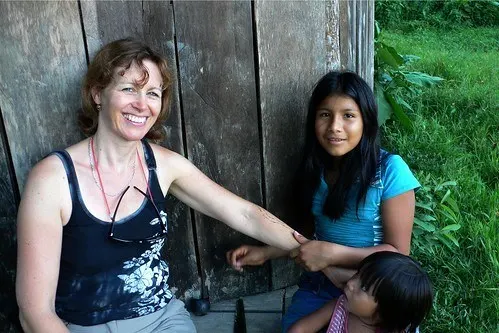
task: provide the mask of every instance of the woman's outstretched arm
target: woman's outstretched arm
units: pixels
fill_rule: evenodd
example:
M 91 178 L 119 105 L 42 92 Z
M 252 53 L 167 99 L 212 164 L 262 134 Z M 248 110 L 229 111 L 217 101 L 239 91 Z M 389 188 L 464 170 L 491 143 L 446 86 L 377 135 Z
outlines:
M 155 155 L 158 155 L 158 167 L 162 186 L 169 188 L 169 192 L 192 208 L 206 215 L 223 222 L 234 229 L 258 240 L 284 250 L 291 250 L 299 245 L 293 237 L 293 229 L 264 209 L 230 192 L 214 182 L 205 175 L 189 161 L 180 155 L 155 145 Z

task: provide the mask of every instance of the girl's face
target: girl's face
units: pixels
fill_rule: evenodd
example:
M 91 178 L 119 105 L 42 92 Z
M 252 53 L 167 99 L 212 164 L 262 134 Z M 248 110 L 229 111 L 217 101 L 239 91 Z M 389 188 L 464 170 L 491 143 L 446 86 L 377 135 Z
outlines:
M 377 303 L 374 298 L 372 294 L 372 290 L 366 290 L 362 287 L 361 282 L 357 274 L 348 281 L 344 290 L 345 295 L 348 301 L 348 308 L 350 312 L 356 315 L 361 318 L 369 320 L 373 319 L 377 307 Z
M 134 62 L 128 70 L 124 71 L 123 75 L 115 74 L 113 81 L 104 89 L 94 94 L 94 99 L 96 103 L 101 105 L 101 111 L 99 115 L 99 128 L 104 127 L 125 139 L 133 141 L 142 139 L 148 132 L 155 122 L 161 110 L 162 100 L 162 79 L 160 71 L 156 64 L 149 60 L 144 60 L 143 65 L 147 69 L 149 76 L 148 80 L 143 85 L 139 84 L 144 74 L 142 69 Z
M 357 104 L 352 98 L 342 95 L 333 95 L 324 99 L 317 109 L 315 121 L 315 131 L 318 142 L 328 154 L 334 157 L 341 157 L 354 149 L 359 143 L 362 137 L 363 129 L 363 122 L 361 112 Z

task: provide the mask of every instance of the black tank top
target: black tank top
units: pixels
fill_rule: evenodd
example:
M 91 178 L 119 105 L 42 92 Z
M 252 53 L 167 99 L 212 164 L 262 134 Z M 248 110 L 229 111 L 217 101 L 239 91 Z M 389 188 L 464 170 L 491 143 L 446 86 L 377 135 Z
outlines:
M 90 213 L 83 202 L 72 159 L 66 151 L 52 152 L 62 160 L 67 174 L 72 203 L 72 212 L 68 223 L 63 228 L 63 235 L 59 277 L 56 296 L 56 311 L 60 318 L 71 323 L 86 326 L 101 324 L 114 320 L 128 319 L 152 313 L 166 306 L 173 296 L 168 285 L 169 270 L 166 262 L 162 260 L 160 253 L 166 238 L 140 243 L 123 243 L 108 238 L 111 223 L 98 219 Z M 115 221 L 114 236 L 124 239 L 144 239 L 162 231 L 157 212 L 150 200 L 144 197 L 144 201 L 136 211 L 125 218 Z M 156 172 L 156 162 L 150 145 L 144 139 L 143 144 L 146 163 L 149 171 L 149 186 L 155 203 L 162 217 L 166 218 L 164 197 L 159 184 Z M 128 191 L 138 191 L 131 187 Z M 140 189 L 146 193 L 148 189 Z

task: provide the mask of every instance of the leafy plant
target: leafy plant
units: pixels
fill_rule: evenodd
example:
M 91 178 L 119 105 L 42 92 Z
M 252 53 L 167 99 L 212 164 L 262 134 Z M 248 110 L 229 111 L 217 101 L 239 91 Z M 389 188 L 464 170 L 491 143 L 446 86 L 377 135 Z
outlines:
M 477 27 L 482 26 L 487 26 L 491 27 L 496 26 L 499 22 L 499 2 L 492 0 L 448 0 L 444 1 L 428 0 L 375 0 L 375 7 L 376 19 L 384 28 L 391 29 L 401 29 L 414 28 L 419 29 L 423 26 L 428 27 L 451 28 L 464 25 Z
M 378 119 L 380 125 L 384 124 L 393 114 L 407 130 L 411 130 L 413 125 L 411 119 L 406 115 L 405 109 L 413 111 L 410 105 L 404 98 L 404 93 L 409 93 L 409 96 L 420 94 L 423 87 L 430 87 L 443 80 L 442 78 L 428 75 L 424 73 L 404 70 L 405 65 L 411 62 L 419 59 L 419 57 L 412 55 L 400 55 L 395 48 L 381 41 L 379 37 L 380 33 L 379 25 L 376 22 L 374 48 L 375 48 L 374 71 L 374 89 L 378 106 Z
M 461 220 L 460 211 L 456 201 L 452 196 L 451 188 L 457 185 L 455 181 L 447 181 L 439 183 L 432 179 L 428 173 L 424 181 L 425 184 L 432 184 L 423 186 L 417 193 L 416 211 L 414 220 L 413 237 L 413 243 L 415 247 L 425 251 L 432 251 L 436 245 L 442 244 L 451 250 L 456 247 L 459 247 L 459 243 L 454 233 L 461 228 Z

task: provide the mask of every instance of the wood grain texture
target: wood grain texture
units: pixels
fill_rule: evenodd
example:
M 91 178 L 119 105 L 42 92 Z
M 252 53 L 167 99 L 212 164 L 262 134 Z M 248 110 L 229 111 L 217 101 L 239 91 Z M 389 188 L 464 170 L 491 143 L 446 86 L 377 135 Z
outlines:
M 2 304 L 2 310 L 0 314 L 0 332 L 15 332 L 15 327 L 13 323 L 16 319 L 17 313 L 17 308 L 15 296 L 15 288 L 16 252 L 16 216 L 19 196 L 12 180 L 15 178 L 14 170 L 11 169 L 9 152 L 7 146 L 4 123 L 1 117 L 1 107 L 0 110 L 0 259 L 0 304 Z
M 374 62 L 374 0 L 350 0 L 348 1 L 340 1 L 339 9 L 340 25 L 339 31 L 340 33 L 340 56 L 341 68 L 350 70 L 355 72 L 365 79 L 368 84 L 373 88 Z
M 174 1 L 175 20 L 178 48 L 181 90 L 186 133 L 186 141 L 189 159 L 213 180 L 240 196 L 257 204 L 262 205 L 261 167 L 256 98 L 253 48 L 251 6 L 249 1 L 226 2 L 222 1 L 196 2 Z M 215 222 L 208 217 L 196 214 L 197 237 L 205 288 L 208 292 L 211 300 L 232 298 L 241 295 L 266 291 L 268 287 L 268 271 L 264 268 L 249 270 L 242 274 L 235 272 L 225 263 L 225 251 L 250 240 L 220 223 Z
M 8 162 L 11 158 L 10 153 L 7 149 L 8 145 L 6 138 L 5 128 L 1 108 L 0 109 L 0 180 L 0 218 L 15 218 L 17 213 L 18 199 L 19 195 L 12 180 L 15 179 L 15 174 Z
M 341 0 L 330 0 L 326 2 L 326 47 L 327 51 L 326 60 L 326 65 L 327 71 L 337 70 L 341 70 L 340 49 L 340 21 L 339 14 L 340 6 L 339 4 Z
M 55 149 L 61 149 L 77 142 L 81 137 L 77 125 L 77 110 L 80 105 L 80 81 L 85 68 L 85 58 L 77 2 L 48 2 L 2 1 L 0 5 L 0 37 L 2 44 L 0 51 L 0 62 L 2 66 L 0 73 L 0 101 L 18 183 L 21 191 L 29 171 L 33 165 L 45 155 Z
M 328 50 L 326 42 L 326 2 L 294 2 L 257 1 L 255 5 L 255 16 L 257 33 L 260 100 L 265 181 L 265 191 L 268 210 L 287 222 L 293 221 L 290 210 L 292 183 L 303 153 L 302 149 L 304 140 L 307 103 L 314 85 L 326 71 L 326 59 Z M 296 282 L 300 269 L 291 261 L 280 260 L 272 262 L 272 289 L 281 288 Z
M 89 55 L 91 59 L 101 47 L 112 41 L 128 37 L 136 38 L 143 41 L 155 50 L 166 56 L 170 67 L 173 83 L 173 89 L 172 100 L 169 118 L 164 125 L 167 131 L 167 139 L 161 144 L 183 155 L 184 151 L 182 139 L 182 123 L 180 110 L 174 37 L 173 12 L 172 5 L 167 1 L 126 1 L 122 2 L 108 1 L 85 1 L 81 3 L 83 22 Z M 167 196 L 167 203 L 169 215 L 169 237 L 165 254 L 170 266 L 170 285 L 176 293 L 176 296 L 184 300 L 200 296 L 200 279 L 198 272 L 190 212 L 188 207 L 171 196 Z

